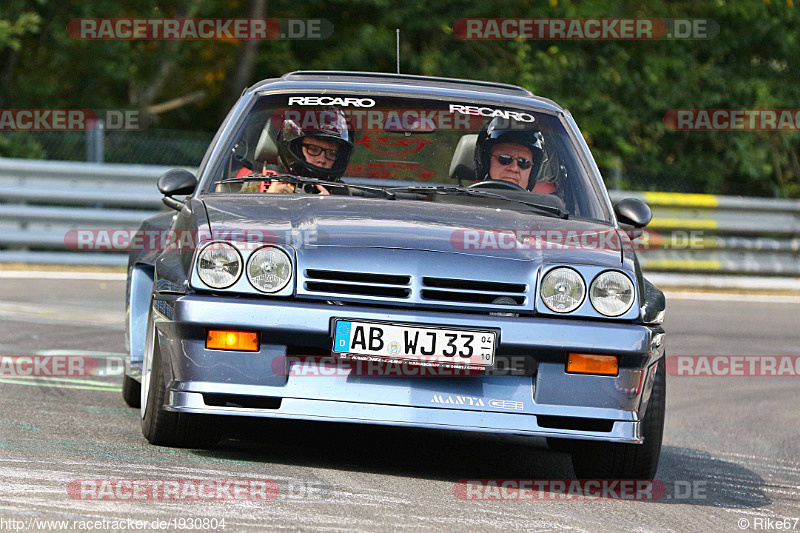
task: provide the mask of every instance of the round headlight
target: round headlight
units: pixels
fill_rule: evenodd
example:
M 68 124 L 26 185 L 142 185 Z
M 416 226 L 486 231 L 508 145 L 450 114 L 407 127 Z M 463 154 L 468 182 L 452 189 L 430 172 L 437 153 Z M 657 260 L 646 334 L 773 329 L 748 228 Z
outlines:
M 606 316 L 613 317 L 622 315 L 630 309 L 634 301 L 634 286 L 628 277 L 620 272 L 612 271 L 608 271 L 601 274 L 595 278 L 590 287 L 590 300 L 595 309 L 600 313 Z
M 574 270 L 562 267 L 551 270 L 543 278 L 540 292 L 542 299 L 550 310 L 560 313 L 568 313 L 573 311 L 579 307 L 584 299 L 586 291 L 585 284 L 581 276 Z
M 292 277 L 292 264 L 290 258 L 285 252 L 278 248 L 272 246 L 261 248 L 253 253 L 248 263 L 247 271 L 247 275 L 250 282 L 255 288 L 263 292 L 272 293 L 276 292 L 284 288 L 288 284 Z
M 240 254 L 232 245 L 220 242 L 211 243 L 201 250 L 198 261 L 198 274 L 201 280 L 210 287 L 219 289 L 228 287 L 234 284 L 240 276 L 242 271 L 242 260 Z

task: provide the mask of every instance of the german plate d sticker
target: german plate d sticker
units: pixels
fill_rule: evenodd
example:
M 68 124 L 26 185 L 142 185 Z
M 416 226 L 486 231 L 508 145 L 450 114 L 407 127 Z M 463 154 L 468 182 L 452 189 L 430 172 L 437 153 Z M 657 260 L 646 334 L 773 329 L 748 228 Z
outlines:
M 351 328 L 351 322 L 347 321 L 336 321 L 335 325 L 334 352 L 347 352 L 349 347 Z

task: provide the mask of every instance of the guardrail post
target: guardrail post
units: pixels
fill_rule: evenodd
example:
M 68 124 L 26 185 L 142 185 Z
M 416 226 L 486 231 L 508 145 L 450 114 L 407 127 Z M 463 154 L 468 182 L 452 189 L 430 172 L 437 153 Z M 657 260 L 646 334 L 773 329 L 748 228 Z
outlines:
M 86 143 L 87 155 L 87 161 L 100 163 L 104 162 L 104 121 L 101 119 L 96 122 L 95 127 L 87 131 Z

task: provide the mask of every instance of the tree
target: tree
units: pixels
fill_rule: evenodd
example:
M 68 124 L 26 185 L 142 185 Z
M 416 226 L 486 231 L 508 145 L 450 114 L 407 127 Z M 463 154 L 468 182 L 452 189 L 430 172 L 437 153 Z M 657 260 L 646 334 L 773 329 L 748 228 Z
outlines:
M 112 4 L 96 0 L 39 1 L 6 0 L 0 20 L 0 103 L 15 107 L 119 109 L 161 105 L 160 128 L 214 132 L 243 86 L 296 69 L 395 70 L 395 28 L 401 29 L 400 47 L 401 71 L 407 73 L 477 79 L 519 84 L 572 110 L 605 176 L 620 175 L 616 183 L 626 188 L 794 197 L 800 197 L 800 171 L 797 132 L 674 132 L 665 127 L 664 116 L 670 109 L 753 109 L 794 108 L 800 100 L 800 86 L 796 83 L 800 45 L 796 32 L 800 14 L 781 0 L 722 0 L 700 3 L 693 0 L 553 0 L 529 4 L 506 0 L 483 4 L 466 1 L 408 0 L 398 3 L 387 0 L 310 0 L 302 2 L 273 1 L 268 5 L 270 18 L 326 19 L 334 26 L 334 35 L 325 40 L 213 41 L 82 41 L 71 38 L 64 30 L 70 19 L 84 17 L 254 17 L 266 11 L 266 0 L 125 0 Z M 452 31 L 456 19 L 497 16 L 535 18 L 700 18 L 713 20 L 720 32 L 710 39 L 624 41 L 534 40 L 484 41 L 459 39 Z

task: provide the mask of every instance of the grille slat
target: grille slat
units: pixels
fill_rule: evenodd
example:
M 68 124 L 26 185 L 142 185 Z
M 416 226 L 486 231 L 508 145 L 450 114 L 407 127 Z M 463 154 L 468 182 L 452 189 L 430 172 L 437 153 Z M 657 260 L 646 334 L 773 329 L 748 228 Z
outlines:
M 512 296 L 493 294 L 442 291 L 430 290 L 421 290 L 423 300 L 470 303 L 488 304 L 492 304 L 500 306 L 508 306 L 523 305 L 525 302 L 525 296 Z M 499 298 L 505 298 L 500 302 L 494 302 Z
M 409 288 L 391 287 L 376 285 L 364 285 L 314 281 L 307 281 L 305 285 L 307 290 L 315 292 L 338 294 L 365 295 L 392 298 L 408 298 L 412 292 Z
M 480 304 L 484 305 L 511 306 L 520 306 L 525 304 L 527 300 L 526 295 L 527 285 L 523 284 L 450 278 L 423 277 L 422 282 L 424 288 L 420 291 L 422 300 Z
M 399 275 L 338 271 L 334 271 L 310 269 L 306 271 L 306 278 L 328 281 L 340 281 L 362 283 L 373 284 L 371 283 L 391 285 L 408 285 L 412 277 L 404 275 Z
M 487 291 L 479 290 L 453 289 L 446 289 L 436 288 L 438 289 L 423 288 L 424 291 L 431 291 L 445 293 L 453 293 L 476 294 L 492 294 L 498 296 L 518 297 L 525 293 L 513 292 Z
M 401 285 L 378 283 L 362 283 L 351 281 L 318 280 L 318 279 L 307 278 L 307 283 L 330 283 L 338 285 L 356 287 L 370 287 L 396 289 L 410 289 L 410 287 Z
M 476 291 L 506 293 L 524 293 L 528 287 L 524 284 L 520 284 L 500 282 L 447 278 L 423 277 L 423 285 L 434 288 L 449 289 L 471 290 Z

